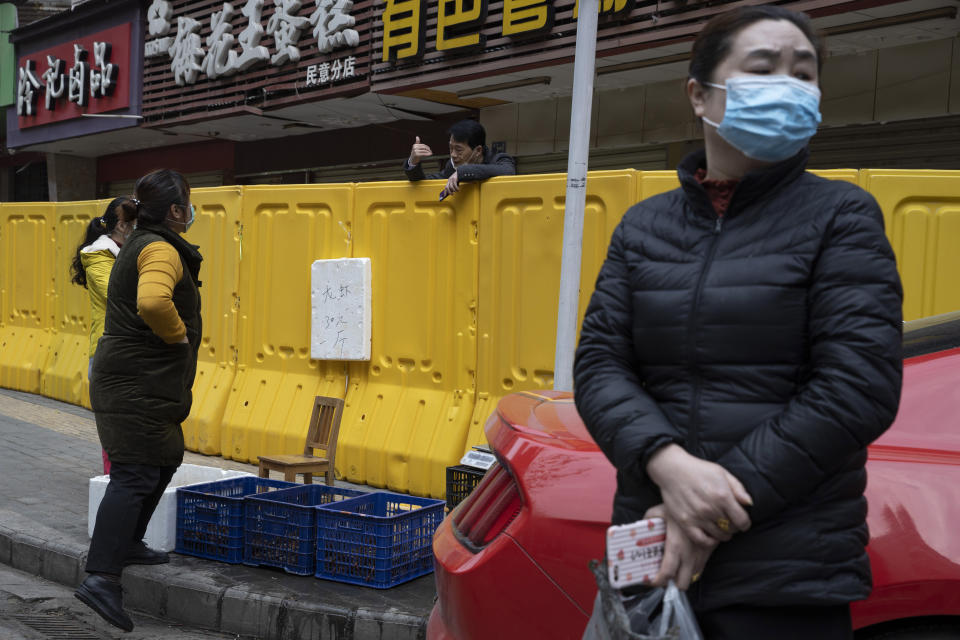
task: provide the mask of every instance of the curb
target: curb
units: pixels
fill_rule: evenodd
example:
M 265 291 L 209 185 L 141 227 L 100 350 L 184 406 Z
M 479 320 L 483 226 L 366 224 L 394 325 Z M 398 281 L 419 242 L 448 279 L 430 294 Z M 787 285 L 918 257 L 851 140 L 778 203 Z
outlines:
M 332 606 L 319 602 L 282 598 L 250 589 L 248 585 L 237 586 L 222 578 L 202 572 L 184 571 L 184 567 L 172 564 L 147 567 L 130 566 L 123 571 L 125 607 L 154 617 L 196 627 L 265 640 L 299 640 L 303 638 L 327 640 L 421 640 L 425 638 L 427 618 L 397 612 Z M 65 539 L 63 535 L 11 511 L 0 510 L 0 562 L 19 570 L 73 588 L 80 584 L 85 575 L 83 570 L 87 548 Z

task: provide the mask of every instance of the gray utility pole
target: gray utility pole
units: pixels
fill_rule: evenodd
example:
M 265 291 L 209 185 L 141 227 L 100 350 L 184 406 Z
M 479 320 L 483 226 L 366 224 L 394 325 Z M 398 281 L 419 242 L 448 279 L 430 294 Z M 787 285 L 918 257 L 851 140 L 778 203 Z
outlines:
M 599 0 L 579 0 L 568 160 L 561 269 L 554 376 L 554 390 L 573 391 L 573 363 L 576 344 L 585 202 L 594 78 Z

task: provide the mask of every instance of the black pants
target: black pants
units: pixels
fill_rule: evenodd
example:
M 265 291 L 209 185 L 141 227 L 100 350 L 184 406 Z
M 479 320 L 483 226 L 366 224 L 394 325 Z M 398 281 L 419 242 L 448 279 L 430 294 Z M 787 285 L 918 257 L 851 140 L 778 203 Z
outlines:
M 114 462 L 111 467 L 110 480 L 98 510 L 96 522 L 90 545 L 86 567 L 87 572 L 120 575 L 123 568 L 123 562 L 132 544 L 142 540 L 149 522 L 165 490 L 176 470 L 176 466 L 165 467 Z
M 764 607 L 744 606 L 727 607 L 698 615 L 697 619 L 705 640 L 743 640 L 747 639 L 802 640 L 851 640 L 853 636 L 849 605 L 819 607 L 815 606 Z

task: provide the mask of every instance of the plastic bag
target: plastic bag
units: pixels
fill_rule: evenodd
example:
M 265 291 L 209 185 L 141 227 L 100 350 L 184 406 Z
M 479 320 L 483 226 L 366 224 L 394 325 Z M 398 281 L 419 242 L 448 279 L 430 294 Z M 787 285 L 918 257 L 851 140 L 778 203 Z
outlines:
M 598 589 L 593 612 L 583 635 L 582 640 L 704 640 L 685 594 L 671 581 L 666 588 L 652 588 L 635 595 L 625 595 L 610 586 L 605 563 L 592 560 L 590 567 L 596 578 Z

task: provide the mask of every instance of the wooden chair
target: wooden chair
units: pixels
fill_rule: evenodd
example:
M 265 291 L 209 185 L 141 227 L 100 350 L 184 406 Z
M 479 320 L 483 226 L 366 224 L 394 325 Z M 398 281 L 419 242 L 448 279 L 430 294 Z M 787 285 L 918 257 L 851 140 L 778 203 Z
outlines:
M 268 479 L 270 470 L 282 471 L 286 481 L 296 481 L 297 474 L 303 474 L 304 484 L 312 484 L 312 474 L 324 473 L 327 485 L 333 486 L 335 481 L 334 466 L 337 441 L 344 403 L 340 398 L 316 396 L 307 436 L 303 455 L 291 455 L 259 456 L 259 477 Z M 321 450 L 322 454 L 314 456 L 314 450 Z

